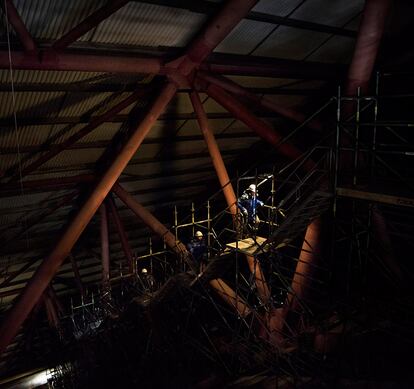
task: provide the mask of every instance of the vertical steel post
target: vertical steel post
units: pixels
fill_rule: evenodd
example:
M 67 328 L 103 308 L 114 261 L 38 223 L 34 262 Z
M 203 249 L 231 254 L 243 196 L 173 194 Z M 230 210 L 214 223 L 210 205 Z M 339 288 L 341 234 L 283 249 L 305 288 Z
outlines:
M 108 224 L 107 209 L 104 202 L 100 207 L 100 226 L 101 248 L 102 270 L 102 284 L 103 292 L 105 295 L 109 293 L 110 287 L 110 265 L 109 242 Z
M 129 267 L 129 273 L 133 273 L 134 269 L 132 252 L 130 247 L 125 229 L 114 202 L 110 195 L 107 199 L 107 204 L 108 202 L 110 212 L 111 212 L 116 229 L 121 242 L 121 245 L 128 263 Z

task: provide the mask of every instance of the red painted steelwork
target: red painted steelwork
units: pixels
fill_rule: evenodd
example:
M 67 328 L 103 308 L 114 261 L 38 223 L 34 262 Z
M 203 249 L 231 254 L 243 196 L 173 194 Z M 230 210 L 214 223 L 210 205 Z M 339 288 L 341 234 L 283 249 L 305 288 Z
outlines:
M 124 146 L 68 227 L 55 247 L 47 258 L 42 263 L 4 319 L 0 328 L 0 355 L 4 352 L 29 314 L 62 263 L 108 193 L 122 172 L 141 144 L 147 134 L 173 97 L 178 89 L 174 83 L 169 83 L 164 88 L 143 120 Z M 237 0 L 230 0 L 214 19 L 210 22 L 205 31 L 190 47 L 187 53 L 192 59 L 185 64 L 181 64 L 179 69 L 182 74 L 187 75 L 198 65 L 197 61 L 204 59 L 236 25 L 257 1 L 250 1 L 243 2 L 249 5 L 248 9 Z M 60 58 L 64 64 L 56 63 L 56 59 L 50 57 L 44 60 L 64 68 L 72 59 L 74 65 L 79 66 L 81 70 L 91 69 L 91 65 L 115 67 L 113 63 L 97 62 L 98 56 L 89 56 L 90 62 L 86 63 L 68 54 Z M 136 64 L 132 58 L 129 64 L 118 63 L 125 72 L 134 68 L 133 74 L 140 71 L 144 73 L 158 73 L 162 67 L 160 61 L 148 59 Z M 20 66 L 26 60 L 20 57 Z M 0 54 L 0 66 L 4 60 Z M 30 67 L 35 69 L 39 62 Z M 101 70 L 110 72 L 115 70 Z
M 4 3 L 7 9 L 7 17 L 9 22 L 13 27 L 19 38 L 26 52 L 31 52 L 33 53 L 37 51 L 37 47 L 31 35 L 27 29 L 16 9 L 12 1 L 13 0 L 5 0 Z
M 307 118 L 307 116 L 296 110 L 278 105 L 275 102 L 264 96 L 260 97 L 251 92 L 232 81 L 224 77 L 214 76 L 205 72 L 198 72 L 197 74 L 201 79 L 218 86 L 229 92 L 245 98 L 251 101 L 257 105 L 270 110 L 298 123 L 304 122 Z M 308 123 L 307 127 L 318 130 L 322 130 L 322 124 L 315 120 Z
M 87 135 L 100 125 L 108 121 L 124 109 L 133 103 L 139 98 L 143 96 L 147 90 L 139 89 L 141 90 L 136 91 L 105 113 L 91 120 L 91 122 L 80 130 L 61 143 L 53 146 L 49 151 L 43 154 L 37 159 L 24 168 L 21 172 L 14 174 L 10 180 L 11 183 L 25 176 L 38 168 L 64 150 L 68 147 Z
M 0 328 L 0 354 L 4 352 L 12 340 L 60 266 L 85 228 L 127 164 L 130 160 L 157 119 L 175 94 L 177 88 L 171 83 L 166 85 L 144 119 L 130 138 L 84 204 L 48 257 L 42 263 L 4 319 Z
M 320 218 L 316 218 L 307 228 L 304 240 L 296 267 L 295 272 L 287 300 L 287 309 L 291 310 L 295 310 L 300 306 L 300 302 L 305 299 L 308 288 L 307 286 L 311 280 L 309 278 L 312 274 L 312 266 L 320 255 L 320 234 L 321 222 Z
M 150 229 L 164 240 L 167 246 L 171 248 L 181 259 L 188 261 L 190 255 L 184 245 L 180 241 L 176 241 L 175 236 L 157 219 L 128 193 L 119 184 L 115 184 L 112 190 Z M 234 307 L 238 311 L 239 315 L 243 317 L 250 313 L 250 310 L 242 298 L 238 297 L 234 291 L 221 279 L 211 280 L 209 285 L 223 298 L 225 302 Z
M 194 40 L 187 50 L 186 55 L 190 63 L 185 65 L 184 63 L 180 65 L 180 70 L 183 75 L 188 75 L 194 68 L 196 66 L 200 65 L 218 45 L 249 12 L 256 4 L 259 0 L 245 0 L 241 2 L 240 0 L 228 0 L 219 12 L 208 25 L 206 29 Z
M 208 124 L 208 120 L 197 92 L 191 92 L 190 96 L 197 118 L 199 126 L 202 132 L 210 154 L 216 172 L 230 211 L 233 216 L 237 214 L 237 208 L 236 204 L 237 200 L 236 196 L 219 149 L 213 133 L 210 129 Z M 265 303 L 270 299 L 270 293 L 265 280 L 259 263 L 255 259 L 254 257 L 246 256 L 250 271 L 251 271 L 255 278 L 256 285 L 261 298 Z
M 355 95 L 359 86 L 363 94 L 367 92 L 373 69 L 385 27 L 385 23 L 388 12 L 390 6 L 391 0 L 366 0 L 364 11 L 358 33 L 356 44 L 348 73 L 347 81 L 345 90 L 345 94 L 350 95 Z
M 135 74 L 157 74 L 162 73 L 163 67 L 163 63 L 161 59 L 153 58 L 139 58 L 96 55 L 74 54 L 42 51 L 40 55 L 32 55 L 22 52 L 12 51 L 11 56 L 14 69 L 41 70 L 78 71 L 93 72 L 126 73 Z M 7 51 L 0 51 L 0 68 L 9 68 L 9 56 Z
M 133 257 L 130 245 L 129 244 L 126 232 L 123 225 L 122 221 L 116 208 L 116 206 L 111 196 L 107 196 L 107 203 L 117 230 L 118 235 L 120 239 L 122 248 L 128 263 L 130 272 L 133 272 L 134 267 L 133 264 Z
M 286 143 L 280 144 L 282 137 L 271 127 L 266 123 L 254 115 L 248 108 L 238 101 L 217 85 L 209 84 L 206 90 L 207 94 L 215 100 L 232 114 L 233 114 L 236 119 L 241 121 L 254 131 L 263 139 L 275 147 L 281 154 L 290 159 L 294 160 L 302 156 L 303 153 L 293 145 Z M 312 161 L 308 160 L 304 165 L 305 169 L 311 170 L 315 166 Z
M 101 248 L 102 270 L 102 286 L 104 291 L 108 290 L 109 286 L 110 274 L 110 265 L 109 244 L 108 221 L 107 209 L 105 203 L 102 203 L 100 207 L 100 226 Z
M 113 186 L 112 190 L 119 198 L 122 201 L 155 233 L 163 239 L 168 247 L 169 247 L 180 257 L 185 260 L 189 259 L 188 258 L 188 253 L 186 247 L 180 241 L 176 241 L 175 236 L 159 221 L 148 211 L 131 196 L 122 186 L 117 183 Z
M 84 20 L 82 22 L 56 41 L 52 46 L 52 49 L 57 50 L 61 50 L 65 48 L 96 26 L 101 22 L 117 11 L 130 1 L 128 0 L 113 0 L 103 7 L 93 13 Z
M 216 172 L 230 211 L 232 215 L 236 215 L 237 211 L 236 201 L 237 202 L 236 196 L 219 149 L 214 135 L 210 129 L 208 124 L 208 120 L 197 92 L 191 92 L 190 96 L 193 107 L 196 114 L 198 123 L 203 135 L 208 148 L 209 153 Z

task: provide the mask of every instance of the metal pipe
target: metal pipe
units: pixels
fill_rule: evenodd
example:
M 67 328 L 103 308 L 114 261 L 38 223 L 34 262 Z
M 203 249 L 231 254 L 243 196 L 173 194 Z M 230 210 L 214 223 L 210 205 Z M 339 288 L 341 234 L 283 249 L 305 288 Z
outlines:
M 193 107 L 196 114 L 199 126 L 202 132 L 221 186 L 228 205 L 228 209 L 234 217 L 237 213 L 237 199 L 218 146 L 214 136 L 208 125 L 208 120 L 197 92 L 191 92 L 190 96 Z M 263 275 L 260 265 L 254 257 L 248 256 L 246 254 L 246 257 L 250 270 L 254 276 L 256 285 L 260 296 L 264 302 L 268 302 L 270 297 L 270 293 Z
M 309 278 L 312 272 L 312 267 L 320 254 L 320 236 L 321 222 L 320 218 L 317 218 L 308 226 L 294 274 L 287 300 L 287 309 L 292 310 L 296 310 L 305 297 L 308 289 Z
M 34 53 L 37 51 L 37 47 L 31 35 L 27 29 L 25 25 L 17 11 L 12 1 L 13 0 L 3 0 L 3 7 L 7 8 L 5 10 L 7 17 L 8 22 L 12 25 L 22 44 L 26 52 L 30 53 Z
M 242 3 L 238 0 L 228 0 L 225 4 L 202 32 L 196 38 L 190 45 L 185 55 L 178 68 L 181 74 L 185 76 L 189 75 L 194 68 L 200 65 L 218 45 L 233 29 L 243 18 L 247 16 L 250 10 L 257 4 L 258 0 L 244 0 Z
M 117 210 L 114 202 L 111 196 L 107 196 L 107 202 L 109 206 L 109 209 L 113 217 L 114 222 L 117 230 L 118 235 L 120 239 L 123 250 L 128 263 L 130 272 L 133 272 L 133 257 L 130 245 L 129 244 L 126 232 L 123 225 L 122 221 Z
M 217 292 L 224 301 L 235 308 L 240 316 L 241 317 L 246 317 L 251 311 L 245 302 L 240 296 L 236 295 L 235 291 L 231 288 L 221 279 L 216 279 L 209 281 L 210 286 Z
M 170 82 L 165 87 L 146 116 L 120 152 L 70 224 L 52 251 L 39 267 L 11 309 L 6 315 L 0 328 L 0 355 L 4 352 L 45 289 L 81 234 L 112 187 L 125 167 L 133 156 L 145 137 L 176 92 L 176 86 Z
M 130 1 L 128 0 L 113 0 L 90 15 L 84 20 L 60 38 L 52 45 L 52 49 L 57 50 L 61 50 L 65 48 L 96 26 L 101 22 L 117 11 Z
M 104 291 L 107 291 L 109 289 L 110 269 L 109 241 L 108 226 L 108 222 L 107 209 L 104 201 L 100 207 L 100 226 L 101 248 L 102 270 L 102 286 Z
M 280 143 L 282 139 L 281 135 L 274 130 L 273 128 L 263 121 L 255 116 L 248 108 L 238 101 L 217 85 L 209 84 L 206 90 L 207 94 L 234 115 L 235 118 L 241 121 L 254 131 L 263 139 L 275 147 L 282 154 L 288 158 L 294 160 L 302 156 L 302 152 L 294 146 L 288 143 Z M 305 169 L 311 170 L 315 165 L 312 161 L 308 160 L 304 165 Z
M 99 55 L 74 54 L 46 51 L 42 51 L 40 55 L 27 54 L 23 52 L 13 51 L 10 54 L 14 69 L 41 70 L 76 71 L 95 72 L 121 73 L 140 74 L 161 74 L 164 70 L 162 59 L 154 58 L 144 58 L 122 57 Z M 0 51 L 0 68 L 4 69 L 9 67 L 9 53 L 6 51 Z
M 363 95 L 368 91 L 369 83 L 385 27 L 385 23 L 391 0 L 366 0 L 364 10 L 359 29 L 353 56 L 349 67 L 345 91 L 345 95 L 355 95 L 359 86 Z
M 43 154 L 24 168 L 21 172 L 14 174 L 8 182 L 12 182 L 21 178 L 32 172 L 79 140 L 84 137 L 95 129 L 100 125 L 110 120 L 110 119 L 144 95 L 147 90 L 140 89 L 136 91 L 119 103 L 105 113 L 95 118 L 87 125 L 72 135 L 63 142 L 55 145 L 47 152 Z
M 213 165 L 215 169 L 227 203 L 229 211 L 232 215 L 236 215 L 237 211 L 236 201 L 237 202 L 236 196 L 234 191 L 218 146 L 214 136 L 208 125 L 208 120 L 197 92 L 194 91 L 190 93 L 190 97 L 194 110 L 196 114 L 198 123 L 203 135 L 208 148 Z
M 202 72 L 197 72 L 197 76 L 203 80 L 218 86 L 230 93 L 236 94 L 238 96 L 243 97 L 262 107 L 270 110 L 284 117 L 299 123 L 304 122 L 307 118 L 307 116 L 300 112 L 290 108 L 280 106 L 265 96 L 260 97 L 232 81 L 222 76 L 214 76 L 208 73 L 200 71 Z M 322 125 L 318 120 L 313 120 L 307 123 L 307 127 L 320 131 L 322 129 Z
M 165 243 L 182 259 L 188 261 L 189 258 L 187 250 L 184 244 L 179 241 L 167 228 L 139 203 L 118 183 L 113 186 L 112 190 L 118 197 L 123 202 L 155 233 L 162 238 Z

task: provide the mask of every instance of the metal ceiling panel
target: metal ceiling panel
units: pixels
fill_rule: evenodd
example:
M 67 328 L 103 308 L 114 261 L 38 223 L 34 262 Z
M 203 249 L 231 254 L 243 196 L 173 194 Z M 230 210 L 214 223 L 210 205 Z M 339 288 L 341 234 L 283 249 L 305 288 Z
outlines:
M 175 134 L 176 130 L 182 126 L 185 121 L 183 120 L 169 120 L 167 121 L 157 121 L 151 129 L 147 137 L 148 138 L 156 138 L 169 137 L 173 134 Z
M 8 92 L 0 92 L 0 118 L 7 118 L 12 116 L 15 109 L 17 118 L 17 124 L 20 116 L 24 117 L 28 116 L 37 117 L 35 116 L 49 117 L 58 112 L 65 93 L 57 92 L 16 92 L 14 102 L 13 99 L 12 93 Z
M 254 51 L 253 55 L 269 57 L 274 57 L 288 59 L 302 60 L 330 36 L 329 34 L 318 32 L 310 31 L 284 26 L 280 26 Z
M 247 55 L 251 53 L 275 28 L 275 24 L 266 23 L 243 19 L 221 43 L 217 47 L 214 51 L 216 52 Z
M 79 82 L 96 82 L 96 80 L 101 80 L 103 76 L 108 77 L 105 73 L 89 72 L 79 72 L 73 71 L 69 72 L 59 71 L 24 70 L 14 69 L 13 72 L 13 81 L 15 84 L 26 83 L 31 83 L 35 84 L 48 83 L 67 84 Z M 10 73 L 8 69 L 0 69 L 0 83 L 6 83 L 11 82 Z
M 284 78 L 257 77 L 241 76 L 225 76 L 229 79 L 246 88 L 252 87 L 259 88 L 266 88 L 281 87 L 291 83 L 291 82 L 298 81 L 297 79 L 290 79 L 288 80 Z
M 65 97 L 64 101 L 59 111 L 59 116 L 77 117 L 82 115 L 92 109 L 100 109 L 104 111 L 108 110 L 107 104 L 100 106 L 112 93 L 108 92 L 104 93 L 96 93 L 76 92 L 74 93 L 67 93 Z
M 14 128 L 8 128 L 0 130 L 0 153 L 3 147 L 7 147 L 14 148 L 18 146 L 31 146 L 40 145 L 44 143 L 48 138 L 53 126 L 49 125 L 44 125 L 40 126 L 26 126 L 18 127 L 17 134 Z
M 35 39 L 55 40 L 59 38 L 96 10 L 108 2 L 105 0 L 91 0 L 87 1 L 81 0 L 73 0 L 69 1 L 61 0 L 38 0 L 34 1 L 28 0 L 15 0 L 14 4 L 28 30 Z M 89 39 L 93 31 L 89 31 L 82 39 Z
M 50 169 L 62 167 L 69 167 L 73 165 L 79 166 L 77 165 L 90 164 L 96 162 L 103 153 L 104 149 L 79 149 L 75 150 L 66 150 L 62 152 L 44 164 L 43 167 L 45 169 Z
M 351 38 L 347 37 L 338 36 L 334 36 L 308 57 L 309 61 L 314 61 L 330 63 L 340 63 L 347 64 L 351 61 L 354 50 L 355 44 L 355 40 Z
M 205 20 L 205 15 L 191 12 L 187 10 L 160 6 L 135 2 L 130 2 L 114 14 L 104 21 L 96 28 L 91 41 L 92 42 L 154 47 L 164 46 L 173 47 L 182 47 L 186 45 Z M 87 37 L 79 40 L 88 40 Z
M 277 0 L 279 1 L 271 0 L 260 0 L 257 5 L 253 9 L 253 11 L 268 14 L 279 16 L 286 16 L 300 4 L 304 0 Z
M 364 0 L 310 0 L 304 2 L 291 16 L 296 19 L 333 26 L 338 27 L 342 27 L 359 13 L 363 10 Z
M 202 135 L 202 133 L 199 127 L 198 123 L 196 119 L 192 120 L 188 120 L 179 130 L 178 136 L 191 136 Z M 233 121 L 233 119 L 209 119 L 208 121 L 210 129 L 215 134 L 219 134 L 230 125 Z

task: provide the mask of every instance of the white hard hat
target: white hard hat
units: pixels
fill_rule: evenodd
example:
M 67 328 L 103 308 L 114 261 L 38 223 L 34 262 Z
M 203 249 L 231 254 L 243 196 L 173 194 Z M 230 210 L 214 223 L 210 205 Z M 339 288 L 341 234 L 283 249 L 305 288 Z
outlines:
M 203 233 L 200 231 L 196 231 L 195 236 L 198 237 L 203 237 Z
M 254 184 L 250 184 L 248 188 L 248 190 L 253 192 L 256 193 L 256 185 Z
M 145 268 L 143 268 L 141 272 L 144 274 L 148 273 L 147 272 L 147 269 Z

